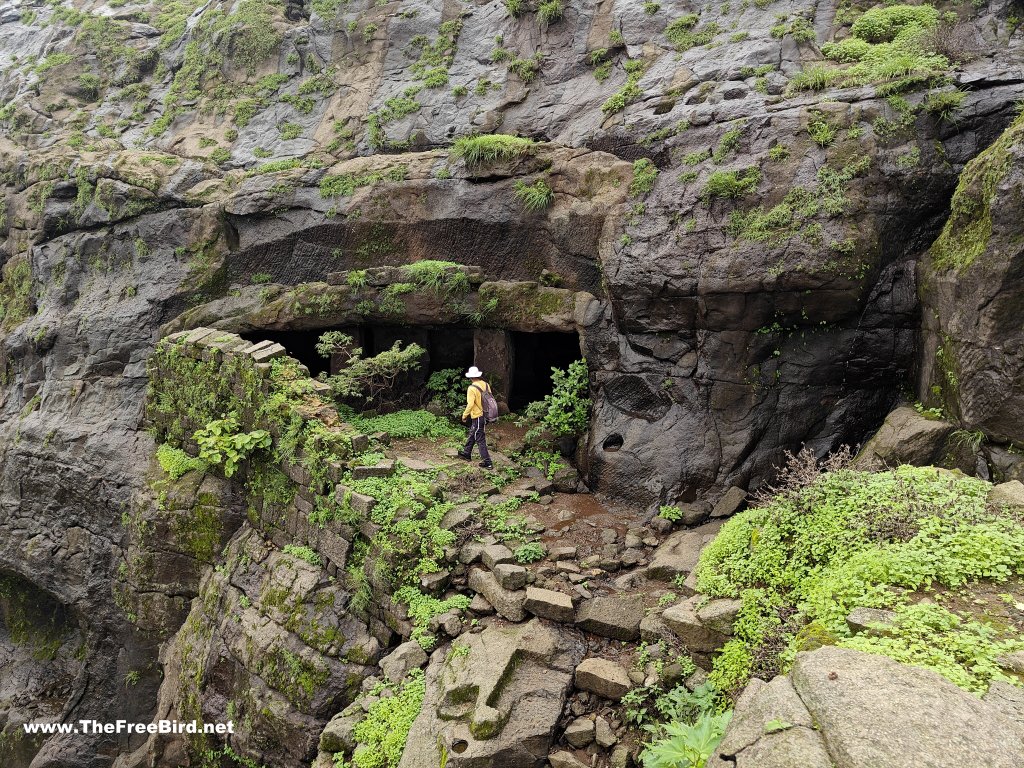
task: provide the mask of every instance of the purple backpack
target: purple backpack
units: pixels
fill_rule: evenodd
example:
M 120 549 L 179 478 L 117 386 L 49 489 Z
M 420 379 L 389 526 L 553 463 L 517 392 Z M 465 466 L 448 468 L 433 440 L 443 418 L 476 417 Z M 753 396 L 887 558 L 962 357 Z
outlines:
M 498 405 L 489 388 L 484 389 L 474 384 L 472 386 L 481 392 L 481 398 L 483 413 L 485 419 L 485 423 L 492 423 L 498 421 Z

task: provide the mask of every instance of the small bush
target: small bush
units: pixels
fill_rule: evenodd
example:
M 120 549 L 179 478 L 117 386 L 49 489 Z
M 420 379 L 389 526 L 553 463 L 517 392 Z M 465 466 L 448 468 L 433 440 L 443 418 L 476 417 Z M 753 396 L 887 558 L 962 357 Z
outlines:
M 653 188 L 659 172 L 658 169 L 650 159 L 643 158 L 634 162 L 633 167 L 633 178 L 629 188 L 630 195 L 635 196 L 649 193 Z
M 837 134 L 837 129 L 822 119 L 815 119 L 810 122 L 808 126 L 808 133 L 813 141 L 821 147 L 826 147 L 833 143 Z
M 564 11 L 561 0 L 546 0 L 539 4 L 537 11 L 537 17 L 544 25 L 549 25 L 562 18 Z
M 935 26 L 939 19 L 939 12 L 931 5 L 893 5 L 887 6 L 883 5 L 870 8 L 853 23 L 851 31 L 854 36 L 872 43 L 892 42 L 899 33 L 910 27 L 929 28 Z
M 526 411 L 528 417 L 538 420 L 540 427 L 550 432 L 556 437 L 575 437 L 583 434 L 588 426 L 590 408 L 589 387 L 589 375 L 586 361 L 582 359 L 570 364 L 567 370 L 552 368 L 552 392 L 541 401 L 537 401 L 528 405 Z
M 936 92 L 929 93 L 923 104 L 925 111 L 939 119 L 948 122 L 954 122 L 955 116 L 961 109 L 966 93 L 958 89 L 950 91 Z
M 545 548 L 542 544 L 534 542 L 529 542 L 517 547 L 513 552 L 513 556 L 518 563 L 522 564 L 526 564 L 538 561 L 542 559 L 546 556 L 547 552 Z
M 541 210 L 549 206 L 554 198 L 554 191 L 542 180 L 537 180 L 534 184 L 529 185 L 521 181 L 516 181 L 514 187 L 514 194 L 526 211 L 531 212 Z
M 237 415 L 232 413 L 219 420 L 214 420 L 201 429 L 194 432 L 193 437 L 200 449 L 199 459 L 210 465 L 224 464 L 224 475 L 229 478 L 233 476 L 241 462 L 253 452 L 271 447 L 272 441 L 270 433 L 265 430 L 255 430 L 245 433 L 239 432 L 240 424 Z
M 447 414 L 456 415 L 462 412 L 466 401 L 466 381 L 463 370 L 458 368 L 452 368 L 432 372 L 426 385 L 433 401 L 438 402 Z
M 536 144 L 532 139 L 502 134 L 486 134 L 462 137 L 456 140 L 451 149 L 451 156 L 455 158 L 462 158 L 467 165 L 479 165 L 485 163 L 510 160 L 531 154 L 536 150 Z
M 658 517 L 668 520 L 672 522 L 677 522 L 682 519 L 683 514 L 681 509 L 677 506 L 673 505 L 663 505 L 659 507 Z
M 322 561 L 318 553 L 307 546 L 301 545 L 286 544 L 283 548 L 284 552 L 308 563 L 315 566 L 322 566 Z
M 738 171 L 717 171 L 708 176 L 702 195 L 705 201 L 709 201 L 714 198 L 727 198 L 732 199 L 742 197 L 753 192 L 762 178 L 760 170 L 756 167 L 751 167 Z

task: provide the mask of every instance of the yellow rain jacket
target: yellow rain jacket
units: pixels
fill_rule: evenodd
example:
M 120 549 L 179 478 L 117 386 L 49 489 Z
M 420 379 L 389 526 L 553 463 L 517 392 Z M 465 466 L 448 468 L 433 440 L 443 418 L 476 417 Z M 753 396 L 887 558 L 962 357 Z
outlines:
M 467 405 L 462 416 L 462 420 L 468 417 L 475 419 L 483 416 L 482 394 L 481 390 L 491 391 L 489 384 L 482 380 L 473 380 L 467 391 Z

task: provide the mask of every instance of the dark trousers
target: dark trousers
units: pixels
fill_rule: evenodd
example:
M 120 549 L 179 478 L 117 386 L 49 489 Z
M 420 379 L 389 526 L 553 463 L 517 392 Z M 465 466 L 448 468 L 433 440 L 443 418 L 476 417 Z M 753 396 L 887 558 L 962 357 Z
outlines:
M 488 462 L 490 458 L 486 443 L 485 428 L 485 417 L 470 419 L 466 444 L 463 450 L 464 455 L 471 456 L 474 444 L 478 446 L 481 459 Z

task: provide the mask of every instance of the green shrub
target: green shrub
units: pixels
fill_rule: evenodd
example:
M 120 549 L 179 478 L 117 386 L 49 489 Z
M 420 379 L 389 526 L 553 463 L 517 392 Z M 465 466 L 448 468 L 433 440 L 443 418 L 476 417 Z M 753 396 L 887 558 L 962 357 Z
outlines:
M 818 118 L 811 121 L 808 126 L 808 133 L 813 141 L 821 147 L 826 147 L 833 143 L 837 134 L 837 129 L 823 119 Z
M 428 379 L 426 386 L 432 400 L 440 404 L 446 413 L 453 415 L 458 415 L 463 411 L 466 401 L 466 393 L 467 383 L 462 369 L 456 368 L 434 371 Z
M 315 566 L 322 566 L 322 561 L 318 553 L 307 546 L 301 545 L 286 544 L 283 548 L 283 551 L 288 554 Z
M 403 274 L 418 287 L 431 290 L 438 294 L 455 295 L 461 295 L 467 293 L 470 289 L 468 276 L 456 262 L 423 259 L 402 267 Z
M 952 615 L 947 609 L 914 604 L 911 599 L 916 591 L 939 587 L 958 588 L 977 580 L 1001 581 L 1024 572 L 1024 528 L 1016 517 L 987 509 L 988 483 L 935 469 L 903 466 L 888 472 L 868 473 L 842 469 L 821 475 L 808 484 L 784 490 L 768 503 L 731 518 L 701 556 L 697 578 L 699 591 L 706 595 L 740 597 L 743 601 L 733 635 L 716 661 L 710 681 L 721 691 L 737 691 L 751 674 L 783 671 L 797 651 L 812 643 L 831 642 L 889 656 L 933 669 L 967 690 L 983 692 L 991 680 L 1004 678 L 992 661 L 997 654 L 1024 647 L 1020 638 L 999 639 L 998 626 L 984 626 L 972 617 Z M 844 619 L 857 606 L 894 609 L 899 617 L 893 635 L 885 637 L 853 636 Z M 755 671 L 768 661 L 775 666 Z
M 708 202 L 714 198 L 727 198 L 732 199 L 742 197 L 753 192 L 762 178 L 760 170 L 756 167 L 751 167 L 738 171 L 715 171 L 707 179 L 702 195 L 703 199 Z
M 682 511 L 678 506 L 672 505 L 663 505 L 659 507 L 658 517 L 674 522 L 681 520 L 683 515 Z
M 664 726 L 665 735 L 648 745 L 642 754 L 643 768 L 702 768 L 713 753 L 720 742 L 731 717 L 731 711 L 720 714 L 702 713 L 694 723 L 674 722 Z
M 514 185 L 514 194 L 526 211 L 531 212 L 541 210 L 549 206 L 554 198 L 554 192 L 543 179 L 539 179 L 531 185 L 517 180 Z
M 538 19 L 545 25 L 549 25 L 562 18 L 564 11 L 561 0 L 544 0 L 538 5 L 537 14 Z
M 531 139 L 511 135 L 497 134 L 486 134 L 462 137 L 456 140 L 450 152 L 451 157 L 464 160 L 467 165 L 478 165 L 491 162 L 506 161 L 532 154 L 536 151 L 536 143 Z
M 238 416 L 232 413 L 221 419 L 212 421 L 203 428 L 194 432 L 193 437 L 200 449 L 199 459 L 209 465 L 224 464 L 224 476 L 230 478 L 235 473 L 240 463 L 257 450 L 269 448 L 272 442 L 270 432 L 261 429 L 243 433 L 239 431 L 240 427 Z
M 526 412 L 529 417 L 538 420 L 540 428 L 547 430 L 557 437 L 575 437 L 583 434 L 588 426 L 590 406 L 588 370 L 585 359 L 571 362 L 567 370 L 552 368 L 552 392 L 541 401 L 533 402 L 527 406 Z
M 926 112 L 945 122 L 954 122 L 955 116 L 961 109 L 966 93 L 958 88 L 951 91 L 933 92 L 928 94 L 923 105 Z
M 513 556 L 518 563 L 522 564 L 526 564 L 538 561 L 542 559 L 546 556 L 547 552 L 546 548 L 541 544 L 536 542 L 531 542 L 520 545 L 513 552 Z
M 882 5 L 869 9 L 854 22 L 851 28 L 852 35 L 870 43 L 892 42 L 901 32 L 913 27 L 928 28 L 938 25 L 939 13 L 932 5 Z
M 633 168 L 633 178 L 630 185 L 629 190 L 630 195 L 635 196 L 649 193 L 653 188 L 659 172 L 658 169 L 651 160 L 644 158 L 634 161 Z
M 403 348 L 400 341 L 396 341 L 391 348 L 369 357 L 364 357 L 362 347 L 348 347 L 349 356 L 342 369 L 327 378 L 327 382 L 331 387 L 334 395 L 342 401 L 356 401 L 367 405 L 382 402 L 388 402 L 401 395 L 398 389 L 405 376 L 420 367 L 426 352 L 419 344 L 411 343 Z M 329 357 L 335 345 L 345 347 L 352 343 L 352 338 L 338 332 L 329 332 L 322 336 L 317 348 L 322 356 Z

